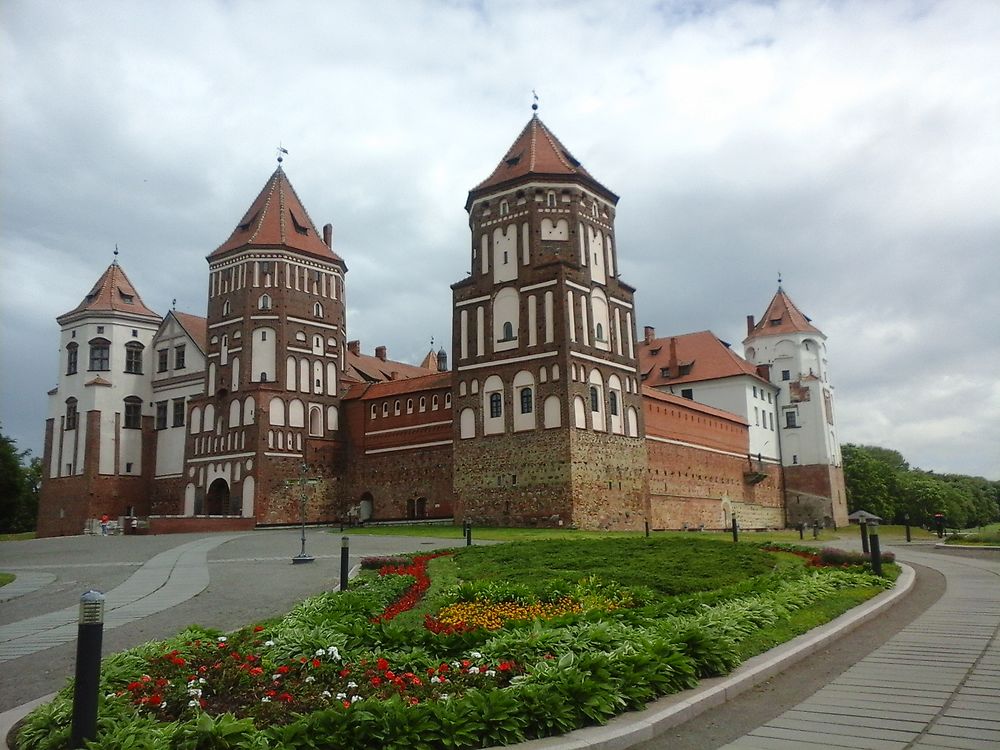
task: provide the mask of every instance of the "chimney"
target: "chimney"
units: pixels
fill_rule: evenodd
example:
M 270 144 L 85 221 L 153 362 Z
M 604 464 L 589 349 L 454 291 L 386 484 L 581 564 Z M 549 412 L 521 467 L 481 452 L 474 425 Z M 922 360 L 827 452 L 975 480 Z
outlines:
M 437 353 L 437 368 L 438 372 L 444 372 L 448 370 L 447 358 L 447 354 L 443 347 Z
M 668 366 L 671 377 L 675 377 L 678 375 L 679 371 L 677 351 L 676 337 L 671 337 L 669 347 L 669 359 Z
M 332 243 L 333 227 L 331 223 L 327 223 L 323 228 L 323 241 L 328 247 L 332 248 Z
M 755 320 L 753 315 L 747 315 L 747 328 L 748 336 L 752 335 L 755 324 Z
M 390 378 L 388 378 L 392 381 L 395 381 L 400 379 L 400 373 L 397 371 L 391 371 L 390 374 Z
M 353 341 L 348 341 L 347 345 L 348 351 L 352 354 L 356 356 L 360 355 L 360 340 L 351 340 Z
M 377 346 L 375 349 L 375 357 L 382 361 L 386 361 L 387 357 L 387 350 L 385 346 Z
M 644 326 L 644 343 L 649 346 L 655 338 L 655 328 L 652 326 Z

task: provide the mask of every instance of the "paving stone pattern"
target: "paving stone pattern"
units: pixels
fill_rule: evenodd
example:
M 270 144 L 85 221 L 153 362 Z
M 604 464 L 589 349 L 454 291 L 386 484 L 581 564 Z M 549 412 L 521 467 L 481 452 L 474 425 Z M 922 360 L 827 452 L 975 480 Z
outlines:
M 809 698 L 745 736 L 724 746 L 724 750 L 862 749 L 887 750 L 910 748 L 963 748 L 969 750 L 1000 749 L 1000 565 L 991 561 L 954 558 L 907 552 L 906 559 L 934 565 L 947 575 L 949 585 L 942 599 L 894 637 Z

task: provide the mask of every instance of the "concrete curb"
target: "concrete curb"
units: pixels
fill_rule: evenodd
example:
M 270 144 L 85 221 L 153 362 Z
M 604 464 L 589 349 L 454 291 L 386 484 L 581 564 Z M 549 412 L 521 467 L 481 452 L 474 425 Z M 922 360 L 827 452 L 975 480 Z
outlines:
M 749 660 L 727 676 L 705 680 L 695 689 L 664 697 L 653 702 L 643 711 L 630 712 L 614 718 L 607 725 L 576 730 L 565 735 L 529 741 L 516 746 L 528 750 L 622 750 L 650 739 L 736 697 L 822 649 L 878 615 L 910 592 L 916 579 L 913 567 L 897 562 L 902 570 L 894 588 L 880 594 L 828 623 Z M 54 693 L 0 714 L 0 734 L 7 748 L 6 738 L 12 727 L 35 708 L 55 697 Z M 351 569 L 352 576 L 360 566 Z
M 994 545 L 990 545 L 968 544 L 964 545 L 960 544 L 948 544 L 944 542 L 934 543 L 935 548 L 948 549 L 977 550 L 1000 550 L 1000 546 Z

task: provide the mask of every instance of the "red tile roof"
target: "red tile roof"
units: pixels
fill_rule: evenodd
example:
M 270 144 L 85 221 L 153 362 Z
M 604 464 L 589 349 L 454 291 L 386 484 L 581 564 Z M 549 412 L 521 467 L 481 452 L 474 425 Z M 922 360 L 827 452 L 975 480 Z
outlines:
M 56 319 L 61 324 L 67 318 L 91 312 L 125 312 L 140 316 L 146 316 L 159 320 L 160 316 L 145 305 L 138 293 L 116 260 L 105 270 L 93 287 L 77 307 Z
M 207 353 L 208 337 L 207 325 L 207 319 L 191 314 L 175 311 L 170 311 L 173 316 L 201 350 L 203 353 Z
M 750 330 L 744 343 L 761 336 L 785 333 L 814 333 L 822 335 L 821 331 L 812 325 L 810 319 L 799 310 L 780 286 L 759 322 Z
M 644 385 L 654 387 L 709 380 L 744 375 L 751 376 L 763 382 L 768 382 L 758 375 L 755 366 L 732 351 L 729 347 L 709 330 L 672 337 L 652 339 L 649 343 L 641 340 L 638 344 L 638 355 L 641 374 L 645 375 Z
M 395 380 L 372 383 L 358 383 L 351 386 L 343 398 L 350 399 L 370 400 L 384 398 L 421 391 L 450 387 L 452 373 L 449 371 Z
M 323 240 L 280 165 L 269 179 L 228 239 L 207 257 L 212 258 L 234 250 L 246 247 L 286 247 L 325 260 L 341 260 Z
M 535 114 L 527 124 L 491 174 L 470 192 L 467 209 L 475 196 L 493 188 L 504 185 L 529 176 L 535 176 L 565 180 L 572 178 L 586 183 L 612 201 L 617 203 L 618 197 L 598 182 L 562 144 Z
M 348 349 L 346 357 L 345 379 L 363 383 L 368 383 L 392 380 L 393 372 L 399 378 L 403 379 L 424 376 L 435 372 L 418 366 L 363 354 L 356 354 Z
M 642 384 L 642 396 L 684 408 L 731 421 L 744 426 L 748 425 L 747 420 L 740 415 L 659 390 Z

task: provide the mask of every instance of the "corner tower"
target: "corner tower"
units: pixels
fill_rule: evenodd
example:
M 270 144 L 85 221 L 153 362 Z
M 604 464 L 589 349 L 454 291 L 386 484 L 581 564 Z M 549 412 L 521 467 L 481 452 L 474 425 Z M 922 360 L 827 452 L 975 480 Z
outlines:
M 150 379 L 151 343 L 162 318 L 146 306 L 116 259 L 103 273 L 79 305 L 56 319 L 60 327 L 60 373 L 57 387 L 49 392 L 49 415 L 46 424 L 38 524 L 38 536 L 81 534 L 87 521 L 106 514 L 112 517 L 149 513 L 149 482 L 154 470 Z
M 327 224 L 320 236 L 280 164 L 225 242 L 208 256 L 209 274 L 205 394 L 191 401 L 185 450 L 185 514 L 248 516 L 263 524 L 292 522 L 299 517 L 297 489 L 291 485 L 306 473 L 318 480 L 320 500 L 309 504 L 312 520 L 333 518 L 333 493 L 323 481 L 340 452 L 339 426 L 340 386 L 345 363 L 344 261 L 332 250 L 332 226 Z
M 454 484 L 458 516 L 500 524 L 567 525 L 589 528 L 640 528 L 647 515 L 646 458 L 634 330 L 633 288 L 619 279 L 614 224 L 617 196 L 592 177 L 534 113 L 490 176 L 470 191 L 466 205 L 472 238 L 469 277 L 453 285 Z
M 748 316 L 748 334 L 744 342 L 746 358 L 778 389 L 777 400 L 779 436 L 785 484 L 787 519 L 789 525 L 819 521 L 825 525 L 843 526 L 848 523 L 842 461 L 834 414 L 833 388 L 828 379 L 826 337 L 796 306 L 780 286 L 759 322 Z

